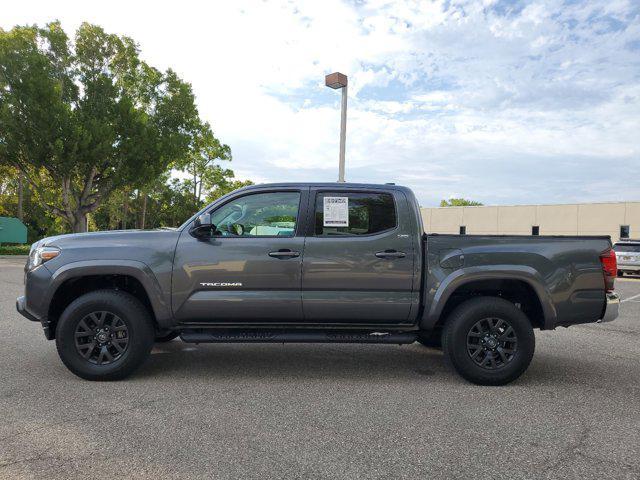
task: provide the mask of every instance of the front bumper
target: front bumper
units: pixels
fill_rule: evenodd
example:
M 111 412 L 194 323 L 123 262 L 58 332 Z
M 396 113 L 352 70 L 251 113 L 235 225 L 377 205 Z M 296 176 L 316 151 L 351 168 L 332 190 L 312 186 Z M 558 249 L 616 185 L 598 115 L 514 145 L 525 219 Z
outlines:
M 39 322 L 40 320 L 26 309 L 26 296 L 19 296 L 16 300 L 16 308 L 18 312 L 30 321 Z
M 54 332 L 51 326 L 49 321 L 45 318 L 39 318 L 28 310 L 27 307 L 26 296 L 21 296 L 16 299 L 16 308 L 19 313 L 26 318 L 31 321 L 37 322 L 41 323 L 45 336 L 47 340 L 52 340 L 54 337 Z
M 618 317 L 619 306 L 620 302 L 620 298 L 617 293 L 611 292 L 606 292 L 606 300 L 605 307 L 603 313 L 602 318 L 599 322 L 608 322 L 612 321 Z
M 49 294 L 52 284 L 52 275 L 46 266 L 42 265 L 25 273 L 25 286 L 24 295 L 16 298 L 16 308 L 19 313 L 26 318 L 32 321 L 36 321 L 41 323 L 47 339 L 52 339 L 54 332 L 48 319 L 48 313 L 51 295 Z

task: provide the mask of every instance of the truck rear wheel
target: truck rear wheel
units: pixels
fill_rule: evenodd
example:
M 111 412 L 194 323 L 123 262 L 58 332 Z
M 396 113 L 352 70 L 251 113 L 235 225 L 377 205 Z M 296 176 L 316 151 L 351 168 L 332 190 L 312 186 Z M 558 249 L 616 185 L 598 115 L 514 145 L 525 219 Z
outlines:
M 155 334 L 152 321 L 146 308 L 133 296 L 124 292 L 113 290 L 98 290 L 81 296 L 75 300 L 65 309 L 58 322 L 56 330 L 56 344 L 59 355 L 63 362 L 75 375 L 88 380 L 117 380 L 127 377 L 146 360 L 153 345 Z
M 446 356 L 458 373 L 468 381 L 482 385 L 504 385 L 516 379 L 528 368 L 535 350 L 535 338 L 532 326 L 527 316 L 512 303 L 498 297 L 480 297 L 462 303 L 448 317 L 443 334 L 443 348 Z

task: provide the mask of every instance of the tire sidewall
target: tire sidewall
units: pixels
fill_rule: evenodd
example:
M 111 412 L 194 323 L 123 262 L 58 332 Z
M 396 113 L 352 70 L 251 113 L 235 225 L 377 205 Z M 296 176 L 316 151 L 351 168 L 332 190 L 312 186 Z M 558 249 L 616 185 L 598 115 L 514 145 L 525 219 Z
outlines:
M 67 367 L 75 374 L 85 379 L 98 380 L 107 380 L 123 378 L 129 374 L 142 363 L 149 353 L 153 344 L 154 332 L 149 316 L 145 309 L 136 298 L 123 292 L 103 290 L 86 294 L 73 301 L 64 311 L 59 320 L 56 329 L 56 344 L 60 357 Z M 119 316 L 128 328 L 129 340 L 126 351 L 115 361 L 107 365 L 96 365 L 83 358 L 77 350 L 75 344 L 75 332 L 78 324 L 86 315 L 99 311 L 109 311 Z
M 531 324 L 527 316 L 510 302 L 496 297 L 484 297 L 467 301 L 455 309 L 448 319 L 443 337 L 443 346 L 449 360 L 460 375 L 471 382 L 486 385 L 503 385 L 516 379 L 527 369 L 533 356 L 535 348 L 535 338 Z M 468 353 L 467 346 L 467 335 L 471 328 L 480 320 L 488 317 L 499 318 L 507 322 L 515 331 L 518 343 L 516 352 L 512 360 L 505 365 L 492 370 L 486 369 L 476 364 Z

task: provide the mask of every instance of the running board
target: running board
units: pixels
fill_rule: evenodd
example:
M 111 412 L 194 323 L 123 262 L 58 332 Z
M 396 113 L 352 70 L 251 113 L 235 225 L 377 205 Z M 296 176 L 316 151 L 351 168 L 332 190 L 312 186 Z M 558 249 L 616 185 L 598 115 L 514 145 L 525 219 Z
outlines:
M 409 344 L 417 341 L 417 334 L 413 332 L 385 332 L 371 331 L 363 332 L 341 331 L 270 331 L 264 330 L 240 331 L 183 330 L 180 335 L 182 341 L 190 343 L 322 343 L 365 343 L 388 344 Z

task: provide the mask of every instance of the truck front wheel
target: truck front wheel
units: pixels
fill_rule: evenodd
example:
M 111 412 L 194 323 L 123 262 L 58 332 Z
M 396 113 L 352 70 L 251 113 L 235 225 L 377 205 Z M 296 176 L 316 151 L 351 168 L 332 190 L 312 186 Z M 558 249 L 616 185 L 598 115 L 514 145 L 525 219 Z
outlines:
M 153 323 L 147 310 L 136 298 L 125 292 L 113 290 L 98 290 L 83 295 L 75 300 L 65 309 L 58 322 L 56 329 L 56 344 L 59 355 L 63 362 L 75 375 L 88 380 L 117 380 L 127 377 L 147 359 L 153 345 L 155 336 Z
M 443 348 L 447 358 L 459 374 L 470 382 L 482 385 L 504 385 L 516 379 L 528 368 L 535 350 L 535 338 L 532 326 L 527 316 L 512 303 L 498 297 L 480 297 L 462 303 L 447 318 L 443 335 Z

